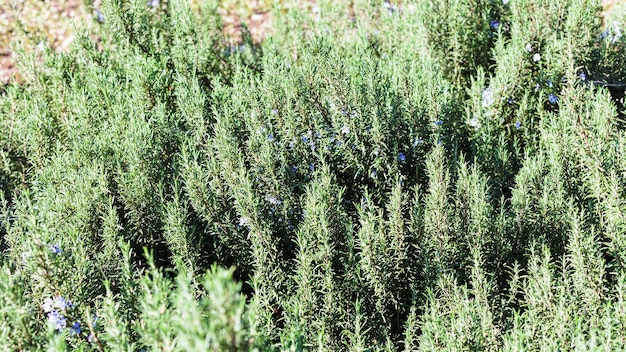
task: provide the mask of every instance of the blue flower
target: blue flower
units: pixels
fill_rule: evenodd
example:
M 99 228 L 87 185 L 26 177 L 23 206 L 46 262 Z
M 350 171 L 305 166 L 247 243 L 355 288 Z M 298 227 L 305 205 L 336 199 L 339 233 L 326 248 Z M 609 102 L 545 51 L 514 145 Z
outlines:
M 98 10 L 94 11 L 96 12 L 96 16 L 97 20 L 99 23 L 103 23 L 105 19 L 103 14 Z
M 424 142 L 422 138 L 420 137 L 419 137 L 415 139 L 413 145 L 415 147 L 419 146 L 417 145 L 422 145 Z
M 307 136 L 302 136 L 301 139 L 303 143 L 308 143 L 309 139 Z
M 585 81 L 586 79 L 586 74 L 584 72 L 580 72 L 578 76 L 579 77 L 581 81 Z
M 500 23 L 496 20 L 491 20 L 490 23 L 490 27 L 495 30 L 499 27 Z
M 60 332 L 61 331 L 66 327 L 66 319 L 62 314 L 55 310 L 52 310 L 48 315 L 48 319 L 50 323 L 52 323 L 55 329 Z
M 315 169 L 315 165 L 312 163 L 310 163 L 309 166 L 310 171 L 314 171 Z
M 514 103 L 514 99 L 515 98 L 511 97 L 507 100 L 508 104 L 512 104 Z
M 609 34 L 609 30 L 608 29 L 606 30 L 605 31 L 601 33 L 600 37 L 601 39 L 605 39 Z
M 377 176 L 377 171 L 374 167 L 371 171 L 371 177 L 374 178 Z
M 406 157 L 401 151 L 398 156 L 398 160 L 400 163 L 404 163 L 406 161 Z
M 298 168 L 296 166 L 292 166 L 290 169 L 291 173 L 294 175 L 298 174 L 297 173 Z
M 553 83 L 551 79 L 549 79 L 545 82 L 547 82 L 549 88 L 553 88 Z
M 77 335 L 81 333 L 81 328 L 80 321 L 79 323 L 78 321 L 74 323 L 71 328 L 71 334 L 73 335 Z
M 558 98 L 555 94 L 551 93 L 550 93 L 548 97 L 548 99 L 551 104 L 555 104 L 557 103 L 559 99 Z
M 237 228 L 247 227 L 249 226 L 248 219 L 245 217 L 241 217 L 238 224 Z M 95 325 L 95 320 L 94 323 Z
M 53 245 L 49 245 L 49 247 L 50 251 L 54 254 L 58 254 L 62 253 L 62 250 L 58 244 L 51 244 Z
M 443 123 L 443 121 L 441 120 L 436 120 L 434 123 L 435 126 L 441 126 Z
M 65 310 L 68 308 L 73 307 L 73 304 L 69 301 L 65 299 L 65 298 L 61 296 L 57 296 L 54 301 L 54 306 L 59 309 L 61 310 Z
M 520 129 L 521 127 L 521 123 L 520 121 L 516 121 L 514 126 L 515 126 L 516 129 Z
M 277 113 L 278 115 L 279 110 L 277 109 L 273 109 L 271 110 L 272 114 L 276 115 Z
M 272 141 L 273 143 L 274 139 L 273 133 L 269 133 L 268 135 L 268 139 L 271 143 Z

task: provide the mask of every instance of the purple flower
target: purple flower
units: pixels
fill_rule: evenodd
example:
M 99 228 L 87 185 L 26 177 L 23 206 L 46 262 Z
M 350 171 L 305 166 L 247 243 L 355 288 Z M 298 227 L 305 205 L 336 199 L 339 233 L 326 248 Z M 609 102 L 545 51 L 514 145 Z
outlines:
M 559 99 L 558 98 L 555 94 L 551 93 L 550 93 L 548 97 L 548 99 L 551 104 L 555 104 L 557 103 Z
M 520 129 L 521 127 L 521 123 L 520 121 L 516 121 L 514 126 L 515 126 L 516 129 Z
M 405 163 L 406 159 L 406 157 L 401 151 L 398 156 L 398 161 L 401 163 Z

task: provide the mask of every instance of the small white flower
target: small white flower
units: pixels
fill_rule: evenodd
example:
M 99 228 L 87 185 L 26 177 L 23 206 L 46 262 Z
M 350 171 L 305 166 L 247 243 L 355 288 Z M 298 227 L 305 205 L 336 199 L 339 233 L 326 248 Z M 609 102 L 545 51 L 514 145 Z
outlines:
M 541 59 L 541 55 L 539 53 L 535 53 L 533 56 L 533 61 L 535 62 L 539 62 Z
M 283 202 L 281 201 L 275 197 L 271 196 L 268 200 L 272 205 L 279 205 Z
M 248 219 L 245 217 L 241 217 L 239 221 L 239 227 L 247 227 L 248 225 Z
M 52 311 L 54 307 L 54 301 L 50 298 L 49 297 L 45 299 L 44 298 L 43 309 L 46 313 L 47 311 L 47 313 Z
M 502 2 L 505 6 L 506 5 L 509 3 L 509 0 L 502 0 Z
M 494 98 L 492 90 L 488 87 L 482 93 L 482 106 L 485 108 L 491 106 L 494 102 Z
M 532 44 L 531 43 L 527 43 L 526 45 L 526 49 L 528 52 L 532 52 L 533 50 Z
M 468 121 L 469 125 L 473 127 L 477 130 L 480 128 L 480 124 L 477 118 L 473 118 Z
M 350 127 L 346 125 L 344 125 L 341 130 L 341 133 L 344 134 L 349 134 L 350 132 Z

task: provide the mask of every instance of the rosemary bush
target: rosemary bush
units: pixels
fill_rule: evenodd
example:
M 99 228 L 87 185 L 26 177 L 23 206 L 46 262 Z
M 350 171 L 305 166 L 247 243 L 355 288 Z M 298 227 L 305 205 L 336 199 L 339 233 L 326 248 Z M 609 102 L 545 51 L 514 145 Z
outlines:
M 47 49 L 20 57 L 25 84 L 8 86 L 0 99 L 0 187 L 1 193 L 0 348 L 4 350 L 194 351 L 254 350 L 405 351 L 419 350 L 616 350 L 626 338 L 626 137 L 622 120 L 626 53 L 625 16 L 614 16 L 609 28 L 601 29 L 595 0 L 439 1 L 321 3 L 310 11 L 288 4 L 273 8 L 276 24 L 273 36 L 256 46 L 245 32 L 242 46 L 228 46 L 214 2 L 193 13 L 182 0 L 172 0 L 156 8 L 139 1 L 103 0 L 102 44 L 97 44 L 85 31 L 66 54 Z

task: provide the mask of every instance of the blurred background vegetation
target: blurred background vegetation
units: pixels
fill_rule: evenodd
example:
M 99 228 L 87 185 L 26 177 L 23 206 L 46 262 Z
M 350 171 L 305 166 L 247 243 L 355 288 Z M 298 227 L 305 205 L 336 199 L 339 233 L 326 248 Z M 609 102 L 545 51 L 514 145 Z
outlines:
M 38 44 L 43 42 L 58 51 L 67 51 L 75 36 L 73 23 L 80 21 L 86 25 L 81 28 L 87 28 L 94 36 L 98 37 L 98 32 L 100 4 L 99 0 L 93 1 L 85 0 L 0 0 L 0 82 L 6 84 L 17 71 L 15 64 L 15 48 L 22 48 L 26 50 L 33 50 Z M 267 34 L 271 27 L 272 17 L 270 10 L 276 6 L 287 6 L 287 1 L 259 0 L 222 0 L 219 10 L 224 22 L 224 26 L 227 36 L 232 43 L 237 43 L 241 41 L 242 22 L 246 26 L 255 42 L 260 42 Z M 315 0 L 300 0 L 293 3 L 299 6 L 310 9 L 315 6 Z M 191 6 L 196 12 L 204 1 L 199 0 L 190 0 Z M 150 4 L 162 6 L 166 0 L 153 0 Z
M 74 39 L 73 22 L 82 21 L 97 37 L 97 30 L 99 7 L 99 0 L 1 0 L 0 5 L 0 82 L 6 84 L 16 73 L 14 49 L 19 47 L 28 50 L 32 50 L 40 43 L 44 42 L 58 51 L 67 51 L 69 46 Z M 260 42 L 267 34 L 271 28 L 272 18 L 270 11 L 274 6 L 285 6 L 288 1 L 282 0 L 222 0 L 220 4 L 220 13 L 224 21 L 224 27 L 227 35 L 234 44 L 241 41 L 242 22 L 246 26 L 255 42 Z M 600 15 L 605 23 L 609 23 L 611 13 L 616 9 L 625 7 L 626 0 L 597 0 L 602 3 L 603 11 Z M 316 6 L 316 0 L 298 0 L 294 2 L 299 7 L 311 9 Z M 189 0 L 193 9 L 197 10 L 203 1 L 199 0 Z M 159 0 L 151 0 L 156 4 Z

